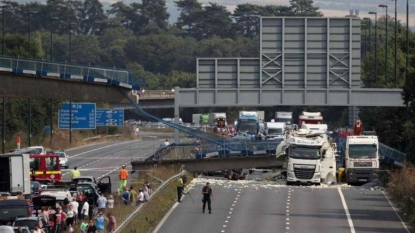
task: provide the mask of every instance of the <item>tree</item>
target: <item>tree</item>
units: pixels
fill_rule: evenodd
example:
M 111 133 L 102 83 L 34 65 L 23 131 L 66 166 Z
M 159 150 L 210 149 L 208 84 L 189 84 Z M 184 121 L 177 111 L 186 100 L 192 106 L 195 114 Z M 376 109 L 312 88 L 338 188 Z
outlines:
M 290 0 L 291 9 L 293 14 L 297 16 L 322 16 L 322 13 L 318 11 L 319 9 L 318 7 L 314 7 L 313 4 L 314 1 L 312 0 Z
M 167 10 L 166 4 L 165 0 L 143 0 L 140 9 L 142 25 L 145 27 L 153 23 L 162 29 L 167 29 L 169 16 L 170 16 Z
M 83 6 L 82 12 L 82 16 L 80 26 L 81 31 L 85 34 L 93 34 L 100 31 L 104 30 L 104 24 L 107 17 L 106 16 L 103 9 L 103 6 L 99 0 L 85 0 Z
M 186 30 L 190 36 L 194 36 L 193 29 L 199 20 L 200 20 L 199 15 L 203 10 L 201 2 L 200 4 L 197 0 L 180 0 L 178 1 L 174 1 L 174 2 L 176 6 L 181 12 L 176 24 L 179 29 Z
M 257 35 L 258 35 L 260 30 L 259 25 L 260 8 L 262 8 L 257 5 L 249 4 L 239 4 L 234 11 L 233 16 L 235 19 L 236 23 L 234 26 L 234 28 L 237 34 L 245 36 L 249 38 L 253 38 Z
M 200 20 L 197 23 L 193 28 L 194 35 L 197 39 L 201 39 L 210 38 L 214 36 L 218 36 L 224 38 L 229 36 L 230 34 L 231 25 L 232 21 L 230 17 L 231 13 L 225 8 L 227 7 L 214 3 L 210 3 L 210 5 L 205 6 L 203 11 L 199 15 Z

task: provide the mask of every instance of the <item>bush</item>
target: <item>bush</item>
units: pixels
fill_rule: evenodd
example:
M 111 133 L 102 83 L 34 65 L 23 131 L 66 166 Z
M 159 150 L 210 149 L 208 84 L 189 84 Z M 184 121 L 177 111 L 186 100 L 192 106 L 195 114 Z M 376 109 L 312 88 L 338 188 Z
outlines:
M 396 171 L 392 172 L 389 183 L 387 184 L 388 192 L 399 208 L 408 218 L 408 221 L 411 227 L 411 228 L 415 229 L 415 208 L 413 208 L 415 203 L 415 173 L 413 173 L 413 167 Z

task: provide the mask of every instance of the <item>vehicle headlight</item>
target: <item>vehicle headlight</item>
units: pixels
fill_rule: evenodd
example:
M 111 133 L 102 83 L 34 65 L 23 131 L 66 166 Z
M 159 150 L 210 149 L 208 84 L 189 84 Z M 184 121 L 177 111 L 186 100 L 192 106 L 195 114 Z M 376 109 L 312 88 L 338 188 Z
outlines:
M 350 173 L 347 175 L 352 176 L 354 175 L 354 173 Z
M 373 173 L 373 176 L 377 177 L 378 175 L 378 173 Z
M 316 176 L 315 174 L 313 179 L 320 179 L 320 174 L 316 174 Z
M 287 176 L 290 177 L 294 178 L 295 177 L 293 173 L 287 173 Z

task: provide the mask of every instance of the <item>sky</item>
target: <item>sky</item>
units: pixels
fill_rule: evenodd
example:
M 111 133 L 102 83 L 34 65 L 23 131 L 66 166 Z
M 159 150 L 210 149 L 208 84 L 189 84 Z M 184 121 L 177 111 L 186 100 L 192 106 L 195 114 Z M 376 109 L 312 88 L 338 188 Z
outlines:
M 289 5 L 289 0 L 199 0 L 204 6 L 212 2 L 220 4 L 226 6 L 228 10 L 232 12 L 235 8 L 237 4 L 241 4 L 248 3 L 262 5 L 269 5 L 273 4 L 278 5 Z M 321 7 L 320 11 L 327 17 L 335 17 L 344 16 L 349 14 L 349 7 L 355 9 L 359 10 L 359 4 L 352 2 L 356 2 L 353 0 L 344 0 L 344 4 L 346 8 L 343 10 L 334 9 L 330 9 L 333 4 L 326 0 L 314 0 L 315 5 L 318 6 L 321 4 L 325 3 L 324 9 Z M 381 4 L 387 4 L 389 7 L 389 15 L 393 17 L 394 7 L 393 3 L 389 0 L 367 0 L 366 9 L 370 9 L 370 11 L 378 11 L 378 17 L 385 15 L 384 10 L 381 9 L 376 5 Z M 173 2 L 175 0 L 166 0 L 168 11 L 171 15 L 170 19 L 170 23 L 174 23 L 179 15 L 179 13 Z M 415 2 L 410 0 L 410 11 L 409 24 L 411 28 L 415 26 Z M 110 4 L 117 2 L 119 0 L 100 0 L 106 10 L 109 8 Z M 367 17 L 374 19 L 374 15 L 370 15 L 365 11 L 360 10 L 359 16 L 362 18 Z M 406 15 L 406 13 L 398 14 L 398 19 L 404 24 L 406 24 Z M 406 1 L 402 0 L 401 1 L 397 0 L 398 8 L 404 9 L 406 5 Z M 28 2 L 36 1 L 41 2 L 46 2 L 46 0 L 13 0 L 21 3 Z M 141 0 L 122 0 L 125 4 L 129 4 L 133 2 L 138 2 Z

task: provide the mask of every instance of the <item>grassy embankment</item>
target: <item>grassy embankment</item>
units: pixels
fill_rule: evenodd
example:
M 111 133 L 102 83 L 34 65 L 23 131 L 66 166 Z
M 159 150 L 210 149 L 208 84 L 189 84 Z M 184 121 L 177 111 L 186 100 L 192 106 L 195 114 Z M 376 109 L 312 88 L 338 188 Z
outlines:
M 175 180 L 166 186 L 158 193 L 153 196 L 151 200 L 144 205 L 137 215 L 128 224 L 122 231 L 123 233 L 130 232 L 139 233 L 137 232 L 144 233 L 151 232 L 157 225 L 176 201 L 177 195 Z M 177 167 L 167 167 L 169 168 L 161 167 L 163 168 L 153 169 L 147 172 L 141 172 L 136 180 L 127 185 L 133 185 L 134 189 L 138 190 L 147 180 L 150 184 L 153 192 L 158 188 L 161 183 L 158 179 L 162 180 L 166 180 L 175 175 L 178 174 L 180 169 Z M 110 211 L 116 217 L 118 226 L 138 207 L 130 205 L 126 206 L 122 204 L 121 198 L 114 195 L 115 203 L 114 209 L 110 210 L 106 209 L 106 216 Z M 80 232 L 80 221 L 75 228 L 75 232 Z M 187 174 L 189 183 L 193 178 L 192 174 Z
M 407 169 L 398 170 L 391 173 L 391 175 L 387 184 L 387 191 L 388 195 L 397 206 L 399 208 L 401 215 L 411 228 L 415 232 L 415 171 L 413 165 Z

